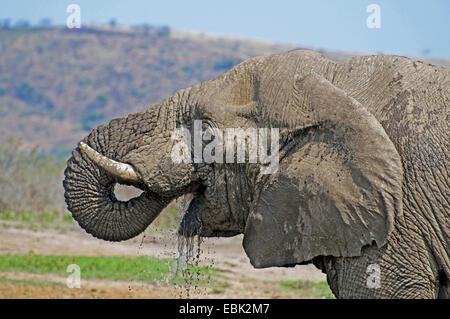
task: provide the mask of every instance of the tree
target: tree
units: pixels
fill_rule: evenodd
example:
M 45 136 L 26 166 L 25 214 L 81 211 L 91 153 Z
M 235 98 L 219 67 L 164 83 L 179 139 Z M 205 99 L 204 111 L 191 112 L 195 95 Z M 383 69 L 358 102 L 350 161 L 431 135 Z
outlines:
M 117 25 L 117 19 L 113 18 L 111 19 L 110 19 L 109 23 L 108 23 L 110 27 L 116 27 Z
M 16 23 L 14 25 L 15 28 L 28 28 L 30 27 L 30 23 L 26 20 L 21 19 L 21 20 L 16 21 Z
M 37 26 L 41 28 L 50 28 L 52 25 L 51 19 L 49 18 L 45 18 L 41 19 L 38 23 Z
M 11 20 L 9 18 L 5 18 L 5 19 L 0 20 L 0 28 L 5 29 L 10 29 L 11 25 Z
M 170 28 L 167 26 L 163 26 L 159 28 L 156 31 L 157 36 L 160 37 L 165 37 L 169 36 L 170 32 Z

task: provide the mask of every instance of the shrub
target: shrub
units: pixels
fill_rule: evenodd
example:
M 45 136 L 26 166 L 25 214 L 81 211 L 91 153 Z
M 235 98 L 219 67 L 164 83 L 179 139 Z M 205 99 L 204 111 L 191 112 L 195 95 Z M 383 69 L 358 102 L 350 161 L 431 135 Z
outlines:
M 65 206 L 63 194 L 63 189 L 61 185 L 64 163 L 53 158 L 45 155 L 36 148 L 30 151 L 23 150 L 21 142 L 13 138 L 9 138 L 5 141 L 0 141 L 0 212 L 10 211 L 19 214 L 28 211 L 39 213 L 53 211 L 57 211 L 61 213 L 61 218 L 65 210 Z
M 23 83 L 16 87 L 16 96 L 20 99 L 25 102 L 30 106 L 33 107 L 33 112 L 30 112 L 35 114 L 52 115 L 55 110 L 55 107 L 51 100 L 43 94 L 36 90 L 34 87 L 27 83 Z

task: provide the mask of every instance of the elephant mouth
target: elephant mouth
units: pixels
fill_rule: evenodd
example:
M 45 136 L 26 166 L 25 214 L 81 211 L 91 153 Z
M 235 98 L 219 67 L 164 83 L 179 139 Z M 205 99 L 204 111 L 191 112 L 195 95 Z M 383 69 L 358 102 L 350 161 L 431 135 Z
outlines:
M 193 205 L 194 199 L 204 193 L 204 187 L 198 187 L 198 189 L 182 196 L 176 200 L 180 202 L 179 209 L 183 215 L 178 227 L 177 234 L 181 236 L 189 238 L 201 234 L 201 222 L 197 211 L 195 210 Z
M 192 237 L 201 234 L 202 224 L 200 219 L 195 211 L 188 208 L 185 212 L 181 221 L 178 228 L 178 235 L 180 235 L 186 237 Z
M 205 237 L 231 237 L 242 233 L 242 227 L 230 227 L 230 221 L 232 214 L 231 210 L 221 209 L 210 202 L 206 194 L 207 193 L 207 187 L 201 186 L 194 192 L 189 194 L 188 199 L 183 207 L 182 212 L 184 213 L 177 232 L 179 236 L 183 236 L 187 238 L 196 236 Z

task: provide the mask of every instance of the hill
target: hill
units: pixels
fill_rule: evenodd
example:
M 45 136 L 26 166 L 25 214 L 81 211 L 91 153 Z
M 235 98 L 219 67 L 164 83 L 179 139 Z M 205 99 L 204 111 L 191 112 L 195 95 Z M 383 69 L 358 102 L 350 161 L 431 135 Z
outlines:
M 60 28 L 0 29 L 0 137 L 5 138 L 9 136 L 21 137 L 26 148 L 38 145 L 42 150 L 66 158 L 76 143 L 96 125 L 107 122 L 114 117 L 123 116 L 131 112 L 145 109 L 152 103 L 161 101 L 179 89 L 216 77 L 234 65 L 252 56 L 277 53 L 294 49 L 294 45 L 279 44 L 253 40 L 171 31 L 167 28 L 85 27 L 79 29 Z M 342 60 L 356 54 L 320 51 L 333 60 Z M 450 66 L 449 60 L 432 61 L 432 63 Z

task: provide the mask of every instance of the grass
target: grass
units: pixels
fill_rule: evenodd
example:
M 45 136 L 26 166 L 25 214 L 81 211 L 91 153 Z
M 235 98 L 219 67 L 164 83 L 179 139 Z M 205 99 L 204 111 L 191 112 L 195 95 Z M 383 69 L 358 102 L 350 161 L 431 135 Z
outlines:
M 48 229 L 53 229 L 62 233 L 66 232 L 68 226 L 77 223 L 68 212 L 63 214 L 55 210 L 53 211 L 34 211 L 34 212 L 26 210 L 6 210 L 4 211 L 0 211 L 0 220 L 3 228 L 27 229 L 36 232 L 41 231 L 45 231 Z
M 18 210 L 6 209 L 8 210 L 0 211 L 0 221 L 5 221 L 29 223 L 29 229 L 36 231 L 40 229 L 54 228 L 58 226 L 70 225 L 71 224 L 77 224 L 69 212 L 62 213 L 56 210 L 52 211 L 40 211 Z M 171 203 L 155 220 L 146 231 L 150 235 L 164 232 L 171 229 L 176 229 L 181 219 L 181 216 L 175 203 Z
M 74 221 L 71 215 L 67 213 L 68 214 L 62 214 L 57 211 L 53 211 L 33 212 L 26 210 L 19 211 L 9 210 L 4 211 L 0 212 L 0 220 L 7 221 L 14 221 L 36 223 L 56 223 L 60 222 L 69 223 L 73 223 Z
M 6 284 L 19 285 L 33 286 L 37 287 L 50 286 L 59 286 L 64 287 L 64 285 L 60 283 L 56 282 L 39 280 L 31 280 L 13 279 L 4 277 L 0 277 L 0 283 Z
M 225 290 L 220 288 L 214 287 L 212 290 L 212 294 L 221 294 L 225 292 Z
M 181 220 L 181 215 L 178 208 L 177 204 L 175 202 L 171 202 L 161 213 L 150 225 L 147 229 L 148 234 L 155 234 L 159 233 L 164 232 L 171 229 L 176 229 L 178 225 Z
M 100 256 L 96 257 L 88 256 L 62 256 L 30 255 L 0 255 L 0 271 L 10 271 L 43 274 L 54 274 L 64 276 L 72 274 L 66 271 L 68 266 L 72 264 L 77 264 L 80 268 L 80 274 L 81 278 L 91 278 L 121 280 L 134 280 L 146 282 L 164 282 L 180 284 L 207 286 L 214 282 L 214 276 L 219 272 L 215 268 L 200 266 L 188 266 L 188 269 L 182 274 L 174 275 L 169 268 L 172 266 L 173 260 L 139 256 L 139 257 Z
M 38 274 L 52 274 L 66 277 L 74 273 L 67 271 L 69 265 L 74 264 L 79 266 L 81 279 L 102 279 L 145 282 L 156 282 L 186 286 L 212 287 L 211 292 L 214 295 L 225 293 L 230 284 L 222 279 L 228 280 L 217 268 L 189 265 L 188 270 L 175 276 L 171 271 L 173 260 L 142 256 L 138 257 L 100 256 L 93 257 L 89 256 L 71 256 L 35 255 L 31 253 L 28 255 L 0 255 L 0 272 L 22 272 Z M 335 299 L 326 282 L 317 283 L 306 281 L 280 281 L 276 290 L 292 291 L 300 297 L 308 297 L 324 299 Z M 36 279 L 28 280 L 4 278 L 0 276 L 0 283 L 31 286 L 64 286 L 64 284 L 55 282 Z
M 335 299 L 335 297 L 332 293 L 327 283 L 325 282 L 316 283 L 308 281 L 280 281 L 281 288 L 286 290 L 293 291 L 299 294 L 299 295 L 325 299 Z

